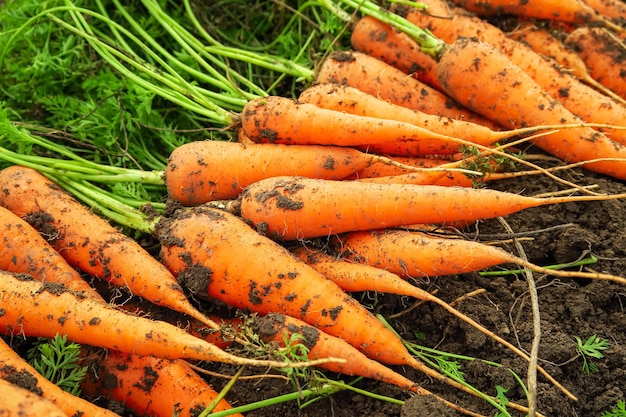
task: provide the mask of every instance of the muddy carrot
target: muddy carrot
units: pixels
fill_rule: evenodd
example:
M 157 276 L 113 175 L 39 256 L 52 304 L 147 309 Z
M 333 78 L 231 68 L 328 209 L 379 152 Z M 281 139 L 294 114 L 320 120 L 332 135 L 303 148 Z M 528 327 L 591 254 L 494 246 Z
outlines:
M 0 378 L 0 396 L 3 400 L 0 404 L 0 415 L 5 416 L 36 417 L 69 417 L 60 408 L 50 401 L 24 388 L 18 386 L 4 379 Z
M 619 0 L 583 0 L 584 3 L 606 18 L 613 19 L 618 19 L 626 17 L 626 5 L 623 1 Z
M 395 104 L 440 116 L 471 121 L 493 127 L 493 123 L 471 111 L 465 109 L 448 96 L 407 74 L 382 61 L 367 54 L 353 51 L 332 52 L 321 65 L 316 79 L 317 83 L 335 83 L 349 85 L 370 94 L 392 102 Z
M 0 339 L 0 379 L 12 381 L 16 383 L 19 381 L 29 381 L 29 387 L 23 387 L 36 390 L 41 396 L 49 400 L 53 403 L 69 416 L 78 416 L 83 415 L 97 417 L 114 417 L 119 416 L 115 413 L 97 406 L 79 397 L 73 395 L 63 390 L 44 377 L 34 368 L 14 351 L 7 343 Z
M 108 351 L 87 361 L 90 370 L 81 386 L 84 393 L 93 396 L 104 396 L 118 401 L 138 414 L 159 417 L 170 417 L 174 415 L 181 417 L 197 416 L 205 410 L 219 394 L 183 360 L 172 361 L 150 357 L 132 355 L 118 351 Z M 226 400 L 221 399 L 212 412 L 228 410 L 232 408 Z M 243 417 L 237 413 L 232 416 Z M 173 392 L 172 388 L 180 388 Z
M 121 232 L 105 220 L 94 213 L 36 170 L 15 165 L 0 171 L 0 189 L 2 193 L 0 204 L 33 225 L 72 266 L 115 285 L 127 287 L 134 294 L 156 303 L 187 314 L 204 322 L 210 326 L 218 327 L 192 306 L 179 285 L 169 271 L 134 240 Z

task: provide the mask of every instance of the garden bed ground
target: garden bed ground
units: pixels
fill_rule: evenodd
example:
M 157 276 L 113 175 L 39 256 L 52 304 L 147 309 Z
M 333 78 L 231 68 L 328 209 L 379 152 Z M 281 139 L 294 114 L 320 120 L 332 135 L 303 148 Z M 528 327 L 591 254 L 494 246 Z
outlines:
M 542 377 L 538 377 L 538 408 L 545 416 L 600 416 L 626 397 L 626 288 L 618 284 L 602 281 L 554 279 L 537 275 L 542 334 L 539 354 L 540 364 L 577 397 L 579 401 L 572 401 Z M 521 241 L 525 252 L 532 262 L 542 265 L 570 262 L 590 251 L 601 260 L 589 268 L 622 276 L 626 276 L 626 200 L 572 204 L 571 203 L 528 210 L 505 218 L 515 232 L 532 231 L 570 224 L 569 226 L 532 234 L 532 239 Z M 463 312 L 528 351 L 534 334 L 526 281 L 521 276 L 481 277 L 476 273 L 460 276 L 439 277 L 419 284 L 448 302 L 481 288 L 486 292 L 463 300 L 458 307 Z M 425 337 L 416 343 L 444 351 L 496 362 L 512 369 L 525 379 L 527 367 L 526 363 L 436 306 L 424 304 L 414 310 L 391 321 L 396 329 L 409 340 L 415 340 L 414 333 L 419 333 Z M 394 387 L 370 381 L 359 381 L 357 387 L 406 401 L 402 407 L 347 391 L 338 393 L 299 410 L 297 402 L 285 403 L 246 413 L 250 417 L 272 417 L 278 415 L 316 417 L 389 416 L 449 416 L 457 414 L 434 404 L 425 403 L 423 398 L 413 397 Z M 462 362 L 461 366 L 467 380 L 482 391 L 494 395 L 497 384 L 509 390 L 506 395 L 510 400 L 524 404 L 524 395 L 509 371 L 478 362 Z M 289 382 L 271 378 L 238 382 L 227 396 L 233 405 L 242 405 L 294 391 Z M 495 410 L 483 402 L 408 369 L 396 368 L 425 388 L 474 410 L 493 416 Z M 599 370 L 588 375 L 582 371 L 583 360 L 577 355 L 575 336 L 585 340 L 594 334 L 611 342 L 604 359 L 593 359 Z M 557 190 L 553 180 L 538 176 L 492 183 L 491 187 L 531 195 Z M 581 171 L 570 171 L 567 179 L 582 184 L 598 184 L 601 191 L 612 194 L 626 192 L 626 184 Z M 395 296 L 378 294 L 377 311 L 386 316 L 400 312 L 414 301 Z M 477 225 L 480 239 L 502 239 L 506 231 L 498 221 L 484 221 Z M 210 370 L 232 375 L 237 369 L 217 365 Z M 219 389 L 227 382 L 223 379 L 211 378 L 212 383 Z M 515 254 L 513 244 L 506 247 Z

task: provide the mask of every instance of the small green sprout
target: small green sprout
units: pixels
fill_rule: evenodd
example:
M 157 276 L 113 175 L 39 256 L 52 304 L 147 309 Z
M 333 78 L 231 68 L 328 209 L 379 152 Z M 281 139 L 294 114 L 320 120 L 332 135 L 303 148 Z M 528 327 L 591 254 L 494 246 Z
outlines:
M 590 358 L 602 359 L 605 355 L 601 352 L 608 348 L 610 344 L 607 340 L 599 338 L 594 334 L 583 343 L 581 337 L 574 336 L 577 343 L 577 350 L 582 358 L 583 360 L 582 370 L 588 375 L 593 372 L 599 372 L 598 368 L 594 363 L 590 361 Z
M 88 367 L 79 365 L 80 345 L 75 343 L 68 343 L 66 334 L 61 336 L 57 334 L 53 339 L 49 339 L 41 338 L 27 353 L 28 360 L 42 375 L 62 389 L 76 396 L 80 395 L 80 384 L 87 373 Z
M 626 404 L 623 400 L 619 400 L 615 407 L 610 411 L 605 412 L 600 416 L 603 417 L 626 417 Z

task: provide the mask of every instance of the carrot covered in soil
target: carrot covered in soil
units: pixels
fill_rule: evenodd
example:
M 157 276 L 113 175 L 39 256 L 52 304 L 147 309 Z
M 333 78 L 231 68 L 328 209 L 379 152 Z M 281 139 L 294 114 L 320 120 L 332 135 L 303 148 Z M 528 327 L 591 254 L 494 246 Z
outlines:
M 446 90 L 471 108 L 480 109 L 481 113 L 506 126 L 518 125 L 533 126 L 545 124 L 576 123 L 582 121 L 558 102 L 549 97 L 535 81 L 502 53 L 488 44 L 475 39 L 461 38 L 449 47 L 439 62 L 438 75 Z M 624 160 L 591 163 L 584 165 L 586 169 L 621 179 L 626 179 L 626 145 L 616 142 L 594 129 L 587 127 L 559 131 L 536 139 L 532 142 L 549 153 L 566 162 L 577 162 L 599 158 L 619 158 Z M 460 66 L 458 62 L 472 62 L 472 65 Z M 471 83 L 466 82 L 468 78 L 475 81 Z
M 568 35 L 565 41 L 578 55 L 582 59 L 589 70 L 591 76 L 600 83 L 613 91 L 621 97 L 626 99 L 626 46 L 623 41 L 617 38 L 605 29 L 588 27 L 579 27 Z
M 535 52 L 526 45 L 510 38 L 500 29 L 474 16 L 468 16 L 466 11 L 447 7 L 446 3 L 439 0 L 426 0 L 422 2 L 444 17 L 434 17 L 410 7 L 398 7 L 396 12 L 404 14 L 405 18 L 420 27 L 427 29 L 449 44 L 453 43 L 460 37 L 475 37 L 494 46 L 507 56 L 516 65 L 529 75 L 554 100 L 558 100 L 572 113 L 577 115 L 586 122 L 620 126 L 626 125 L 626 107 L 589 86 L 584 84 L 573 76 L 555 67 L 553 63 Z M 504 126 L 510 128 L 524 126 L 517 113 L 508 114 Z M 608 129 L 607 132 L 613 140 L 626 144 L 626 131 Z M 471 84 L 483 87 L 492 87 L 491 81 L 481 82 L 479 78 L 473 78 Z M 511 100 L 519 98 L 512 94 Z M 489 118 L 490 116 L 481 111 L 484 116 Z M 461 64 L 464 68 L 471 65 Z
M 202 412 L 214 401 L 218 394 L 209 384 L 194 371 L 188 363 L 182 360 L 171 361 L 157 358 L 132 355 L 118 351 L 109 351 L 94 358 L 90 358 L 85 364 L 89 366 L 89 372 L 81 386 L 84 393 L 91 396 L 102 396 L 115 399 L 135 412 L 156 417 L 170 417 L 174 415 L 181 417 L 197 416 Z M 223 398 L 216 405 L 212 412 L 228 410 L 233 407 Z M 244 417 L 237 413 L 232 416 Z
M 52 402 L 24 388 L 18 386 L 4 379 L 0 378 L 0 398 L 3 400 L 0 404 L 0 416 L 41 417 L 70 417 Z
M 0 206 L 0 233 L 2 237 L 0 247 L 0 270 L 12 272 L 26 273 L 41 281 L 48 281 L 61 283 L 71 289 L 80 292 L 97 294 L 93 288 L 67 262 L 31 225 L 15 214 L 4 207 Z
M 606 18 L 613 19 L 623 19 L 626 15 L 626 4 L 621 0 L 583 0 L 584 3 Z
M 264 178 L 285 175 L 296 175 L 314 178 L 343 179 L 376 163 L 402 168 L 402 164 L 384 157 L 364 153 L 352 148 L 308 145 L 291 145 L 264 143 L 260 144 L 245 144 L 210 140 L 192 142 L 179 146 L 170 154 L 165 172 L 165 180 L 169 197 L 185 206 L 192 206 L 211 201 L 236 198 L 246 186 Z M 410 171 L 410 165 L 403 168 Z
M 277 177 L 256 182 L 245 189 L 239 201 L 233 203 L 231 208 L 240 214 L 244 220 L 261 232 L 274 239 L 291 240 L 333 235 L 350 231 L 378 229 L 411 224 L 470 222 L 507 215 L 528 208 L 557 203 L 625 198 L 625 195 L 536 198 L 488 189 L 472 189 L 429 185 L 377 184 L 355 181 L 316 180 L 298 177 Z
M 424 365 L 409 354 L 400 339 L 353 298 L 340 289 L 337 285 L 298 259 L 282 246 L 255 231 L 239 218 L 226 212 L 204 207 L 196 207 L 184 212 L 180 212 L 176 218 L 164 220 L 157 230 L 162 242 L 162 259 L 183 284 L 187 284 L 194 295 L 201 298 L 217 299 L 231 306 L 264 315 L 277 312 L 297 318 L 349 343 L 370 358 L 389 365 L 408 365 L 437 379 L 457 387 L 461 386 Z
M 115 413 L 97 406 L 90 402 L 66 392 L 43 376 L 25 360 L 21 357 L 5 342 L 0 337 L 0 378 L 17 384 L 20 381 L 29 381 L 29 386 L 24 388 L 37 391 L 43 397 L 49 400 L 53 403 L 69 416 L 81 416 L 79 415 L 98 417 L 120 417 Z
M 439 134 L 413 124 L 374 117 L 361 116 L 323 108 L 307 103 L 302 103 L 289 98 L 278 96 L 250 100 L 243 109 L 241 117 L 242 128 L 250 139 L 256 142 L 266 142 L 305 145 L 366 146 L 372 144 L 391 144 L 399 142 L 410 141 L 414 143 L 414 156 L 434 154 L 458 153 L 458 140 L 450 136 Z
M 351 86 L 375 96 L 399 105 L 435 115 L 457 119 L 467 120 L 472 122 L 494 127 L 494 123 L 465 108 L 447 95 L 408 75 L 388 64 L 367 54 L 354 51 L 338 51 L 330 54 L 321 65 L 316 78 L 317 83 L 335 83 Z
M 155 303 L 189 315 L 211 326 L 218 327 L 192 306 L 183 291 L 169 271 L 134 240 L 113 227 L 110 223 L 95 214 L 51 181 L 34 169 L 14 165 L 0 171 L 0 205 L 7 208 L 31 224 L 43 235 L 49 238 L 50 243 L 72 266 L 115 285 L 126 287 L 134 294 Z
M 37 282 L 27 275 L 0 271 L 0 303 L 3 307 L 0 316 L 0 335 L 19 335 L 51 338 L 58 334 L 65 334 L 69 340 L 77 343 L 110 349 L 143 356 L 151 356 L 167 359 L 191 359 L 244 365 L 281 367 L 299 365 L 270 361 L 241 358 L 228 353 L 205 341 L 195 337 L 175 326 L 165 322 L 134 316 L 72 291 L 59 284 Z

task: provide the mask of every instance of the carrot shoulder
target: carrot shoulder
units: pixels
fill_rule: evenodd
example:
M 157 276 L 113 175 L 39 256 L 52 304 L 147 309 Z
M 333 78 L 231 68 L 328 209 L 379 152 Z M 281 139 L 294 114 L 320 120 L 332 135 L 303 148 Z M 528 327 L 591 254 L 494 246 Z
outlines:
M 115 285 L 128 287 L 132 293 L 156 303 L 187 314 L 211 325 L 215 325 L 193 307 L 170 272 L 134 240 L 121 232 L 105 220 L 94 213 L 36 170 L 15 165 L 0 171 L 0 189 L 2 193 L 0 204 L 31 224 L 43 235 L 48 237 L 51 244 L 72 266 Z
M 526 126 L 581 122 L 580 118 L 573 114 L 559 102 L 550 97 L 531 77 L 516 65 L 505 55 L 490 45 L 475 39 L 461 38 L 449 47 L 443 55 L 438 66 L 438 75 L 446 90 L 460 101 L 504 125 L 511 127 L 515 124 Z M 553 155 L 566 162 L 578 162 L 601 158 L 619 158 L 620 160 L 591 163 L 583 166 L 587 169 L 621 179 L 626 179 L 626 146 L 591 128 L 584 127 L 559 131 L 539 138 L 532 141 L 538 146 Z M 471 62 L 471 65 L 461 65 L 460 62 Z M 467 82 L 468 78 L 474 80 L 471 84 Z

